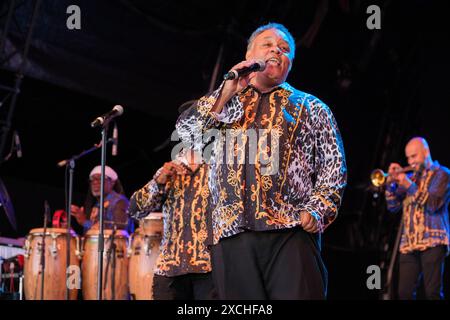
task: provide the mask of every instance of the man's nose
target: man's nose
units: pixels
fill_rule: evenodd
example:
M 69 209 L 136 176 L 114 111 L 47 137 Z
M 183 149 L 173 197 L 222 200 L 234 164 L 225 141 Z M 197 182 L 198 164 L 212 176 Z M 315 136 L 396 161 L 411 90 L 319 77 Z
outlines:
M 277 46 L 272 46 L 271 48 L 271 52 L 276 53 L 278 55 L 282 52 L 281 49 Z

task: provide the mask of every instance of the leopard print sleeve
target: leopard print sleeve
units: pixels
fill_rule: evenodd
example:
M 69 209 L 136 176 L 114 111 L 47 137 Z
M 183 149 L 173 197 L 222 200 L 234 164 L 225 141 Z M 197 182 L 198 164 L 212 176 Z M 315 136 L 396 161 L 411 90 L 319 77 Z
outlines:
M 224 81 L 219 88 L 212 93 L 204 96 L 199 99 L 198 102 L 182 113 L 177 121 L 176 126 L 177 134 L 184 144 L 186 148 L 201 152 L 205 144 L 204 137 L 207 130 L 219 127 L 222 123 L 232 123 L 240 119 L 243 115 L 243 111 L 242 104 L 237 96 L 233 96 L 230 100 L 224 107 L 222 112 L 219 115 L 211 111 L 219 96 L 224 84 Z
M 306 211 L 316 218 L 319 223 L 319 230 L 322 232 L 336 219 L 345 187 L 347 182 L 347 171 L 344 151 L 342 139 L 335 119 L 329 108 L 322 102 L 315 98 L 309 102 L 313 126 L 315 167 L 316 179 L 311 195 L 305 206 Z
M 133 218 L 137 220 L 141 219 L 145 217 L 150 213 L 156 211 L 160 211 L 165 199 L 166 191 L 165 186 L 157 184 L 155 178 L 149 182 L 142 188 L 136 191 L 132 196 L 130 200 L 130 204 L 128 210 L 128 215 Z M 159 169 L 155 175 L 156 178 L 161 169 Z

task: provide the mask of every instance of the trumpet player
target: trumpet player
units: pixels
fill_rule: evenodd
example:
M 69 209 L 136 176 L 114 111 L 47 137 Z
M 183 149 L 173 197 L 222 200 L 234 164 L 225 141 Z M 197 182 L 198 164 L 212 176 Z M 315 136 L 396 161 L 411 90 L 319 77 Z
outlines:
M 429 146 L 425 139 L 416 136 L 408 142 L 405 149 L 406 159 L 414 172 L 408 174 L 396 163 L 390 164 L 389 168 L 385 195 L 389 212 L 396 212 L 403 208 L 403 216 L 402 233 L 400 245 L 399 270 L 399 299 L 414 299 L 421 274 L 423 278 L 425 295 L 427 299 L 443 299 L 443 283 L 444 261 L 449 252 L 449 232 L 450 234 L 448 207 L 450 198 L 450 173 L 449 169 L 432 160 Z

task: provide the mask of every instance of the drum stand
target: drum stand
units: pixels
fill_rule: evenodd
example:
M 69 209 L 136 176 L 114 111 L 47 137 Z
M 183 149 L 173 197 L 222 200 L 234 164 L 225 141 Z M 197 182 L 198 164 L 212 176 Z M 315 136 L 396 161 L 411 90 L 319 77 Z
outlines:
M 23 300 L 23 287 L 24 275 L 22 275 L 24 274 L 20 275 L 19 282 L 19 300 Z
M 3 275 L 2 277 L 3 261 L 4 260 L 0 255 L 0 297 L 5 290 L 4 291 L 4 287 L 2 282 Z
M 67 221 L 66 250 L 67 250 L 66 255 L 66 280 L 67 281 L 68 276 L 67 271 L 69 270 L 70 264 L 71 248 L 70 250 L 71 242 L 71 210 L 73 191 L 73 180 L 75 164 L 75 158 L 72 158 L 67 164 L 66 171 L 69 170 L 69 185 L 68 196 L 66 205 L 67 205 L 66 211 Z M 69 287 L 66 281 L 66 290 L 65 297 L 66 300 L 69 300 Z
M 44 203 L 45 210 L 44 217 L 44 225 L 42 239 L 41 251 L 40 264 L 41 285 L 40 290 L 41 300 L 44 300 L 44 293 L 45 273 L 45 258 L 46 250 L 45 252 L 46 243 L 45 245 L 48 220 L 48 216 L 50 212 L 48 203 L 46 200 Z

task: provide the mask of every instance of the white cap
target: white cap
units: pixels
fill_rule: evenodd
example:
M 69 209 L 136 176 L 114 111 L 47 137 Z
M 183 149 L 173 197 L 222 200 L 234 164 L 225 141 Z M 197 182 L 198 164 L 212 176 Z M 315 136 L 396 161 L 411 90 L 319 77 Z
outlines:
M 117 174 L 111 167 L 107 166 L 105 166 L 105 173 L 106 177 L 110 178 L 112 181 L 116 181 L 118 179 L 118 175 Z M 97 174 L 101 174 L 101 166 L 97 166 L 93 168 L 89 175 L 90 179 L 93 175 Z

